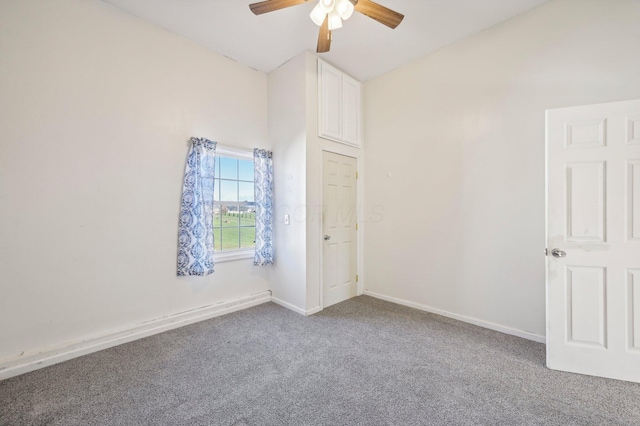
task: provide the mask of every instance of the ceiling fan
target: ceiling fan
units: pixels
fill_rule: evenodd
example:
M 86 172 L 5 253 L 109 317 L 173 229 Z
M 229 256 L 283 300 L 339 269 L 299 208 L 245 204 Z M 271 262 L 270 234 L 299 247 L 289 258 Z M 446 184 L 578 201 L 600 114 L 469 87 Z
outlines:
M 353 14 L 354 10 L 367 16 L 393 29 L 397 27 L 405 16 L 370 0 L 320 0 L 309 16 L 320 28 L 317 47 L 317 53 L 324 53 L 330 51 L 331 39 L 331 32 L 342 27 L 342 21 L 347 19 Z M 301 4 L 307 3 L 313 0 L 266 0 L 256 3 L 250 4 L 249 6 L 252 12 L 257 15 L 274 11 Z

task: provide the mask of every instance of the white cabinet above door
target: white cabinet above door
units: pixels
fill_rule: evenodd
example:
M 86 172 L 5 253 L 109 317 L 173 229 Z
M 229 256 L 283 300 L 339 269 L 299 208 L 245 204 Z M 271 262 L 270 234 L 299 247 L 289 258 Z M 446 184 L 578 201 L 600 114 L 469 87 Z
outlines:
M 319 75 L 319 136 L 335 140 L 341 140 L 342 136 L 342 113 L 341 109 L 342 101 L 342 72 L 331 66 L 319 60 L 319 65 L 318 69 Z
M 361 146 L 361 86 L 359 82 L 346 75 L 342 75 L 342 140 L 346 143 L 356 146 Z
M 361 147 L 361 131 L 362 127 L 361 112 L 361 84 L 357 81 L 336 68 L 318 59 L 319 105 L 319 115 L 318 136 L 324 138 L 358 147 Z

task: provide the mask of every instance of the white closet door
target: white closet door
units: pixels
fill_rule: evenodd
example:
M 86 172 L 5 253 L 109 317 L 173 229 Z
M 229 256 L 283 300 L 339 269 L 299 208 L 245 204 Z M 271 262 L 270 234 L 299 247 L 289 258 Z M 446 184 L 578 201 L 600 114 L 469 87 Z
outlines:
M 554 369 L 631 381 L 640 382 L 640 100 L 559 109 L 547 111 L 547 249 L 547 367 Z
M 348 299 L 357 295 L 357 238 L 356 223 L 357 219 L 356 176 L 357 160 L 353 158 L 324 151 L 323 156 L 323 299 L 323 308 Z

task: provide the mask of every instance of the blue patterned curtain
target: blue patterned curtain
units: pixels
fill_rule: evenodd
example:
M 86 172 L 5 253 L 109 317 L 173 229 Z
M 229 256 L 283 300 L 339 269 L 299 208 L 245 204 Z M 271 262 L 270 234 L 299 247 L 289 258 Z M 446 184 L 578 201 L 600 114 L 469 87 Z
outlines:
M 273 184 L 273 175 L 272 152 L 262 149 L 254 148 L 254 160 L 256 219 L 255 220 L 256 229 L 254 265 L 259 266 L 264 265 L 273 264 L 274 260 L 273 249 Z
M 213 252 L 214 248 L 213 223 L 214 188 L 215 156 L 216 142 L 210 141 L 204 138 L 190 138 L 191 146 L 187 159 L 185 170 L 179 222 L 177 268 L 177 276 L 193 275 L 200 276 L 208 275 L 214 272 Z

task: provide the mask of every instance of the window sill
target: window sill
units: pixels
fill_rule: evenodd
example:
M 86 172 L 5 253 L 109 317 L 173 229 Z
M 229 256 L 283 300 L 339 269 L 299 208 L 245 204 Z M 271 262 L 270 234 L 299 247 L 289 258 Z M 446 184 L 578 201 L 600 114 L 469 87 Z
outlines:
M 232 251 L 220 252 L 214 253 L 214 263 L 226 262 L 231 261 L 246 259 L 252 259 L 255 253 L 255 249 L 250 249 L 238 250 Z

